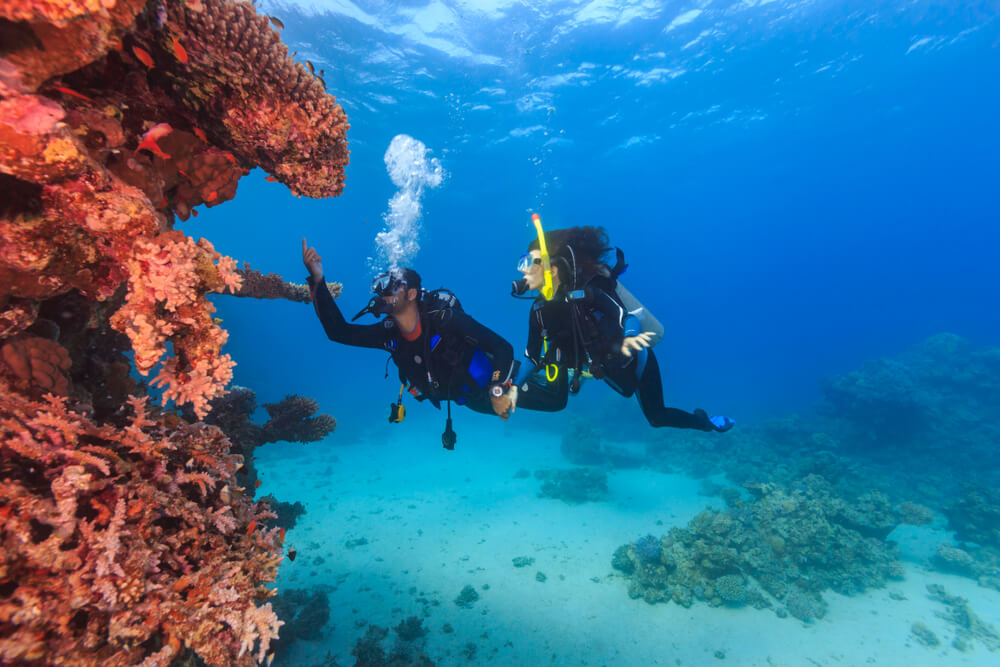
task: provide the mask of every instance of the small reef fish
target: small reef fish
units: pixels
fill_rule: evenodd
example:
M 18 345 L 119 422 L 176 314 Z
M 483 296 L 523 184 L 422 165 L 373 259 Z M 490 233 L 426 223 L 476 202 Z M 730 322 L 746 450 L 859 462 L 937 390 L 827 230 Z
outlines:
M 277 29 L 282 30 L 285 26 L 281 20 L 273 16 L 268 16 L 270 21 Z
M 271 175 L 267 176 L 266 175 L 265 180 L 268 182 L 276 182 L 279 180 L 273 176 L 269 176 Z
M 191 210 L 191 214 L 195 217 L 197 217 L 199 214 L 198 210 L 192 208 Z
M 52 88 L 57 91 L 89 102 L 93 102 L 94 100 L 87 96 L 62 86 L 53 86 Z
M 206 135 L 200 128 L 194 127 L 192 130 L 196 137 L 200 139 L 203 143 L 209 143 Z
M 189 59 L 187 52 L 176 36 L 171 36 L 171 48 L 176 58 L 183 64 L 187 64 Z
M 306 63 L 308 69 L 311 74 L 315 74 L 315 70 L 314 66 L 311 62 L 307 60 Z
M 279 540 L 284 543 L 286 534 L 286 529 L 281 527 L 279 535 Z
M 325 90 L 326 90 L 326 86 L 325 81 L 321 76 L 316 76 L 317 80 L 320 82 L 324 89 Z
M 226 152 L 227 153 L 224 153 L 225 157 L 235 166 L 239 166 L 234 156 L 230 153 Z
M 290 561 L 294 561 L 296 557 L 297 553 L 296 549 L 293 547 L 291 547 L 288 552 L 288 557 Z
M 166 136 L 172 132 L 173 128 L 167 123 L 160 123 L 150 128 L 143 136 L 136 150 L 147 150 L 164 159 L 170 159 L 171 156 L 162 151 L 156 142 L 159 139 Z
M 251 535 L 256 527 L 256 520 L 251 520 L 251 521 L 248 525 L 246 532 L 247 536 Z
M 148 68 L 154 68 L 154 60 L 150 54 L 139 46 L 133 46 L 132 51 L 136 58 Z
M 217 197 L 217 191 L 213 191 L 207 194 L 206 201 L 209 202 L 213 201 L 218 198 Z
M 259 488 L 261 486 L 262 482 L 262 480 L 258 479 L 256 480 L 255 481 L 255 488 Z

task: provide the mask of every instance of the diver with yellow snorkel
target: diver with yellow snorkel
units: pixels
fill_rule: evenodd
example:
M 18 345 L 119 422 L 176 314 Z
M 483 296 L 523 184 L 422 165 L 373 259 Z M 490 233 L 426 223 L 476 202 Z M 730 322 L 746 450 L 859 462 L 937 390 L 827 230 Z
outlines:
M 616 264 L 610 267 L 603 259 L 610 251 L 606 232 L 601 227 L 583 226 L 544 232 L 538 214 L 532 216 L 537 235 L 517 265 L 523 277 L 512 284 L 512 296 L 519 297 L 532 290 L 540 292 L 531 307 L 526 355 L 528 361 L 522 364 L 511 392 L 514 407 L 527 398 L 535 410 L 558 410 L 565 406 L 570 392 L 576 393 L 585 374 L 601 379 L 623 396 L 637 395 L 644 415 L 652 426 L 724 432 L 732 428 L 734 421 L 726 416 L 710 416 L 700 408 L 692 413 L 664 406 L 660 372 L 656 358 L 651 347 L 662 334 L 654 329 L 660 324 L 647 315 L 653 325 L 643 330 L 640 312 L 626 308 L 626 300 L 635 300 L 618 283 L 618 277 L 626 268 L 622 251 L 616 248 Z M 537 384 L 528 380 L 544 369 L 546 381 L 558 391 L 546 391 L 544 396 L 531 395 Z

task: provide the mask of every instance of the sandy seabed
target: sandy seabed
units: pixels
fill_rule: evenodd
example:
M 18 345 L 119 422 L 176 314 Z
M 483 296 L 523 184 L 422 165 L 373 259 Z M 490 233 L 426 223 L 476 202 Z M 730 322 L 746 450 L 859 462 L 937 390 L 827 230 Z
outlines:
M 400 427 L 388 433 L 390 440 L 341 446 L 277 444 L 259 451 L 258 467 L 264 482 L 259 492 L 306 504 L 308 512 L 288 534 L 287 543 L 298 551 L 295 562 L 284 561 L 277 584 L 279 589 L 328 587 L 332 613 L 319 641 L 298 641 L 276 664 L 310 666 L 333 654 L 341 666 L 354 665 L 351 650 L 369 623 L 391 628 L 409 616 L 420 616 L 429 632 L 419 643 L 436 664 L 559 665 L 998 665 L 1000 656 L 975 640 L 965 653 L 950 646 L 957 629 L 942 617 L 946 607 L 928 597 L 925 586 L 935 583 L 966 599 L 982 620 L 1000 628 L 1000 592 L 981 588 L 972 580 L 931 571 L 924 565 L 936 544 L 948 537 L 942 530 L 906 528 L 891 535 L 902 547 L 907 578 L 853 598 L 825 592 L 829 607 L 825 617 L 812 623 L 777 617 L 773 610 L 647 603 L 627 597 L 627 581 L 610 567 L 616 547 L 647 534 L 664 535 L 672 526 L 682 526 L 708 505 L 721 506 L 719 498 L 699 496 L 697 479 L 642 469 L 609 472 L 609 496 L 605 502 L 575 505 L 537 496 L 540 484 L 534 477 L 514 478 L 519 469 L 570 467 L 560 455 L 557 436 L 537 438 L 530 450 L 484 426 L 476 431 L 466 427 L 456 452 L 443 451 L 431 438 L 416 444 Z M 942 642 L 938 648 L 925 647 L 910 631 L 915 622 L 925 623 Z M 466 584 L 474 587 L 481 597 L 467 609 L 453 603 Z M 513 558 L 535 558 L 531 566 L 516 568 Z M 381 646 L 390 649 L 397 636 L 392 631 Z

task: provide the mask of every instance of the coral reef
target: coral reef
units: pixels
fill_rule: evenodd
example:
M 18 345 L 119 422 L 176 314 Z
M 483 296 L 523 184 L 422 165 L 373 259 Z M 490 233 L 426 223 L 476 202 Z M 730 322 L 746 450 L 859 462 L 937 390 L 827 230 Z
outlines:
M 240 288 L 235 292 L 235 296 L 262 299 L 281 299 L 304 303 L 311 303 L 311 294 L 308 285 L 286 282 L 280 275 L 273 273 L 263 274 L 244 263 L 244 268 L 236 269 L 242 281 Z M 335 299 L 339 297 L 342 291 L 341 283 L 328 283 L 327 287 Z
M 139 371 L 146 374 L 173 347 L 154 383 L 165 385 L 164 399 L 188 403 L 201 415 L 231 377 L 232 360 L 218 354 L 226 334 L 213 322 L 206 293 L 242 287 L 233 260 L 218 255 L 206 240 L 197 243 L 170 229 L 175 215 L 186 220 L 197 205 L 215 206 L 234 197 L 239 179 L 257 165 L 269 171 L 297 194 L 318 197 L 340 194 L 347 158 L 345 116 L 317 79 L 288 57 L 277 33 L 250 3 L 221 0 L 119 1 L 115 3 L 17 3 L 3 8 L 3 49 L 0 56 L 0 182 L 6 200 L 0 205 L 0 337 L 14 337 L 32 324 L 42 301 L 75 289 L 88 299 L 106 301 L 127 283 L 129 296 L 113 322 L 132 339 Z
M 671 600 L 686 607 L 699 599 L 711 605 L 750 605 L 760 609 L 775 605 L 773 600 L 783 601 L 786 613 L 806 621 L 823 615 L 822 591 L 830 589 L 846 595 L 883 585 L 887 579 L 902 577 L 902 567 L 896 548 L 884 539 L 892 509 L 866 496 L 851 502 L 837 496 L 826 480 L 813 474 L 787 487 L 772 483 L 751 485 L 752 502 L 739 504 L 723 512 L 707 510 L 695 517 L 686 528 L 674 528 L 660 540 L 650 535 L 616 549 L 611 565 L 629 578 L 629 595 L 653 603 Z
M 478 600 L 480 596 L 473 586 L 467 584 L 461 591 L 454 601 L 457 606 L 464 608 L 470 608 Z
M 299 396 L 288 396 L 280 402 L 263 404 L 271 418 L 263 425 L 252 422 L 251 418 L 258 406 L 255 391 L 246 387 L 234 386 L 224 395 L 211 401 L 211 410 L 203 421 L 219 427 L 233 443 L 237 452 L 243 455 L 246 463 L 239 473 L 239 483 L 248 488 L 255 488 L 258 482 L 257 473 L 253 463 L 254 449 L 267 443 L 283 441 L 300 442 L 313 442 L 322 440 L 336 428 L 336 421 L 332 416 L 324 414 L 313 415 L 319 407 L 314 400 Z
M 404 640 L 400 636 L 400 640 L 388 653 L 381 647 L 381 643 L 389 634 L 389 629 L 370 624 L 364 636 L 357 641 L 351 653 L 356 658 L 355 667 L 434 667 L 435 662 L 426 655 L 421 647 L 412 642 Z M 416 640 L 422 639 L 426 631 Z
M 228 336 L 213 317 L 209 293 L 245 293 L 235 261 L 173 228 L 176 221 L 233 198 L 240 178 L 259 165 L 299 195 L 318 197 L 340 194 L 347 157 L 345 116 L 319 81 L 291 59 L 267 20 L 250 3 L 225 0 L 19 0 L 0 5 L 0 345 L 0 657 L 3 664 L 167 664 L 173 659 L 220 665 L 252 664 L 264 660 L 281 624 L 267 600 L 281 555 L 283 530 L 264 524 L 275 515 L 242 488 L 236 475 L 248 462 L 217 427 L 200 422 L 231 378 L 233 361 L 220 351 Z M 269 435 L 304 438 L 333 428 L 303 400 L 282 407 Z M 131 377 L 133 369 L 145 375 L 162 363 L 152 382 L 183 414 L 147 407 L 146 384 Z
M 575 468 L 566 470 L 556 469 L 535 471 L 534 476 L 542 482 L 542 486 L 538 496 L 559 499 L 571 504 L 603 500 L 608 494 L 607 475 L 603 470 L 592 468 Z
M 242 459 L 229 453 L 229 443 L 218 429 L 197 424 L 169 426 L 150 418 L 143 398 L 130 400 L 132 414 L 124 428 L 98 425 L 69 407 L 67 399 L 50 394 L 38 402 L 22 396 L 0 380 L 0 511 L 3 545 L 0 551 L 0 623 L 3 627 L 0 656 L 5 663 L 135 664 L 145 659 L 164 665 L 187 646 L 212 665 L 237 665 L 263 659 L 280 624 L 269 604 L 257 605 L 272 594 L 263 584 L 274 580 L 282 552 L 278 529 L 254 529 L 270 515 L 229 485 Z
M 329 621 L 330 615 L 330 605 L 327 593 L 323 590 L 285 589 L 273 597 L 271 603 L 274 611 L 283 622 L 280 637 L 273 642 L 274 653 L 279 656 L 284 652 L 297 640 L 316 640 L 322 638 L 322 631 Z

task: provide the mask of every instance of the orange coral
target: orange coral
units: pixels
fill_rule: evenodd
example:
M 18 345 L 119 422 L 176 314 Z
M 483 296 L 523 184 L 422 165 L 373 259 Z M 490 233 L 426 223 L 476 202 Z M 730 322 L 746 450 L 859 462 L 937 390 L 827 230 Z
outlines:
M 245 527 L 274 515 L 251 503 L 244 493 L 231 491 L 242 457 L 228 453 L 230 444 L 218 429 L 200 424 L 166 428 L 149 419 L 142 400 L 132 400 L 133 417 L 123 429 L 97 425 L 53 395 L 37 403 L 22 397 L 0 379 L 0 464 L 5 472 L 0 484 L 0 588 L 0 624 L 4 625 L 0 662 L 91 665 L 124 664 L 166 664 L 186 645 L 211 665 L 249 665 L 263 659 L 281 624 L 268 604 L 256 605 L 274 593 L 263 586 L 274 579 L 281 556 L 280 530 L 276 528 L 245 533 Z
M 194 241 L 179 231 L 170 231 L 150 240 L 140 240 L 135 244 L 133 256 L 128 260 L 129 287 L 126 302 L 111 318 L 112 326 L 130 337 L 134 351 L 136 369 L 144 376 L 166 353 L 166 340 L 172 341 L 175 357 L 165 363 L 153 385 L 167 385 L 163 400 L 191 404 L 199 417 L 207 413 L 209 400 L 222 394 L 231 377 L 234 364 L 228 355 L 220 355 L 220 349 L 229 335 L 210 318 L 215 307 L 204 297 L 205 292 L 238 291 L 241 281 L 231 258 L 221 256 L 207 240 Z

